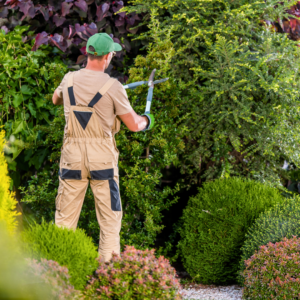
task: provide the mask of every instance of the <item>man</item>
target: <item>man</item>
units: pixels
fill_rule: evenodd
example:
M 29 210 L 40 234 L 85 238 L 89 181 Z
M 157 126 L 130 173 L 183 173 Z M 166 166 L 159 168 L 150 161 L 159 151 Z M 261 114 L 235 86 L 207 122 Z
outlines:
M 113 136 L 119 131 L 120 125 L 119 117 L 130 130 L 136 132 L 149 129 L 150 124 L 154 122 L 153 117 L 148 115 L 139 116 L 135 113 L 130 104 L 124 87 L 115 79 L 104 73 L 116 51 L 122 50 L 121 46 L 113 41 L 105 32 L 91 36 L 87 43 L 88 62 L 86 68 L 66 74 L 59 87 L 55 90 L 52 101 L 56 105 L 63 104 L 66 122 L 60 165 L 58 194 L 56 198 L 56 204 L 55 223 L 59 226 L 76 229 L 85 194 L 89 183 L 94 195 L 97 218 L 100 228 L 99 254 L 107 261 L 111 258 L 112 252 L 120 254 L 120 240 L 119 233 L 121 228 L 122 208 L 119 190 L 118 158 L 119 153 Z

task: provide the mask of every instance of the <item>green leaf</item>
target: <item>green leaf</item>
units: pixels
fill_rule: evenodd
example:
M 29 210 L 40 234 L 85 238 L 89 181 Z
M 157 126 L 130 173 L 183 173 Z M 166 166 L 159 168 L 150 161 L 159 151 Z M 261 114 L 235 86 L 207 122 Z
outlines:
M 25 94 L 30 95 L 34 93 L 34 91 L 27 86 L 29 85 L 22 85 L 21 90 L 22 93 Z
M 39 113 L 41 113 L 41 114 L 48 124 L 50 124 L 51 123 L 49 119 L 49 113 L 44 111 Z
M 13 126 L 13 134 L 17 134 L 24 130 L 26 128 L 26 124 L 24 120 L 19 120 L 15 122 Z
M 23 148 L 18 148 L 17 150 L 13 152 L 13 158 L 12 159 L 14 160 L 18 157 L 21 152 L 22 152 Z
M 45 101 L 45 99 L 41 98 L 35 98 L 34 100 L 36 104 L 36 107 L 39 108 L 43 106 Z
M 23 99 L 23 98 L 21 94 L 15 94 L 14 97 L 13 104 L 15 108 L 20 107 L 18 106 L 22 103 Z
M 27 106 L 32 116 L 34 116 L 35 119 L 36 117 L 36 111 L 34 106 L 32 102 L 30 102 Z

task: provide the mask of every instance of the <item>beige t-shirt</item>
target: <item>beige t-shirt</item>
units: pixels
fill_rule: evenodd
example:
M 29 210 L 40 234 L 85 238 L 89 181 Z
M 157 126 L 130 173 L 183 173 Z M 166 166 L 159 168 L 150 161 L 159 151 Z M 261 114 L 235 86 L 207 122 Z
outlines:
M 104 131 L 107 136 L 112 136 L 112 127 L 114 124 L 116 116 L 125 114 L 130 112 L 132 108 L 129 102 L 126 91 L 120 82 L 116 81 L 94 106 L 97 115 L 100 123 Z M 108 74 L 98 71 L 94 71 L 86 69 L 81 69 L 81 70 L 74 72 L 74 83 L 73 88 L 76 104 L 79 105 L 87 106 L 96 94 L 101 88 L 110 78 Z M 67 127 L 70 106 L 70 101 L 68 95 L 68 81 L 69 71 L 64 77 L 60 85 L 56 90 L 58 97 L 63 98 L 65 118 Z

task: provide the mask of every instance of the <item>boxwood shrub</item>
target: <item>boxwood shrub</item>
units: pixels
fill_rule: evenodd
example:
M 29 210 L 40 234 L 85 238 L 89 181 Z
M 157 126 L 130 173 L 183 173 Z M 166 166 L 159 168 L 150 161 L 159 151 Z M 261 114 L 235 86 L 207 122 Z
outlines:
M 284 238 L 291 238 L 294 236 L 300 236 L 300 197 L 298 196 L 292 199 L 287 199 L 284 201 L 275 205 L 272 209 L 262 214 L 251 227 L 246 235 L 246 239 L 242 249 L 242 255 L 240 265 L 241 273 L 245 268 L 245 261 L 249 259 L 254 254 L 256 250 L 259 250 L 260 246 L 266 245 L 270 242 L 275 243 L 280 241 Z M 243 285 L 244 280 L 243 276 L 238 276 L 239 283 Z
M 246 232 L 260 214 L 262 212 L 281 202 L 283 198 L 278 190 L 274 188 L 252 180 L 237 178 L 227 178 L 205 183 L 203 187 L 199 189 L 199 193 L 195 197 L 191 197 L 183 214 L 183 226 L 180 231 L 181 237 L 179 244 L 179 248 L 184 266 L 190 275 L 198 282 L 208 284 L 212 283 L 221 284 L 233 282 L 236 280 L 241 254 L 241 248 L 244 242 Z
M 93 243 L 91 238 L 87 236 L 82 229 L 76 229 L 75 231 L 64 228 L 60 228 L 53 224 L 44 222 L 40 225 L 36 224 L 23 231 L 22 238 L 24 242 L 23 245 L 25 252 L 32 258 L 40 260 L 42 258 L 55 261 L 60 265 L 68 268 L 70 276 L 70 283 L 77 289 L 83 290 L 88 280 L 87 276 L 93 274 L 98 265 L 96 258 L 98 257 L 97 247 Z

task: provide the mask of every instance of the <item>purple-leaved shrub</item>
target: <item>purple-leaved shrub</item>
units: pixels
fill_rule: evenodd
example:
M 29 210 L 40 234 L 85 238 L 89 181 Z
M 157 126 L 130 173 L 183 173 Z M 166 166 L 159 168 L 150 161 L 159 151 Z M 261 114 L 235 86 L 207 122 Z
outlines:
M 278 300 L 285 299 L 300 299 L 300 238 L 294 237 L 291 239 L 284 238 L 283 241 L 273 244 L 272 242 L 265 246 L 261 246 L 259 251 L 256 251 L 254 255 L 249 259 L 245 261 L 246 268 L 243 273 L 245 281 L 245 286 L 243 294 L 243 299 L 274 299 Z
M 168 260 L 162 256 L 156 258 L 154 254 L 155 249 L 149 250 L 138 250 L 131 246 L 126 246 L 124 252 L 119 256 L 115 254 L 109 262 L 104 262 L 100 256 L 99 260 L 99 267 L 96 271 L 96 275 L 91 277 L 85 292 L 86 296 L 91 298 L 112 299 L 120 299 L 124 300 L 131 299 L 143 300 L 162 299 L 172 299 L 176 300 L 181 298 L 178 292 L 180 285 L 179 281 L 176 277 L 175 269 L 170 264 Z
M 28 264 L 27 275 L 32 276 L 38 280 L 37 284 L 41 284 L 45 283 L 51 287 L 51 297 L 49 294 L 49 299 L 66 300 L 84 299 L 80 291 L 75 290 L 73 286 L 69 282 L 70 275 L 68 273 L 68 268 L 60 266 L 57 262 L 51 260 L 41 259 L 41 263 L 33 259 L 28 259 Z

